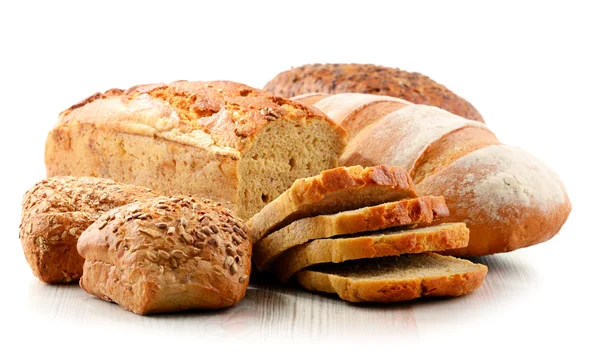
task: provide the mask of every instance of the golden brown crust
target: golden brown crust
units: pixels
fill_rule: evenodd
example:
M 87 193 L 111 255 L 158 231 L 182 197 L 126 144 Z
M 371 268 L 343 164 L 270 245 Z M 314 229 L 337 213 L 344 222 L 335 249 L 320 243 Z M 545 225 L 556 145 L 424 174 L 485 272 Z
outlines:
M 343 300 L 360 303 L 364 302 L 391 303 L 432 296 L 451 296 L 455 297 L 469 293 L 481 286 L 487 272 L 487 267 L 480 264 L 474 264 L 468 261 L 429 253 L 353 261 L 354 268 L 361 268 L 358 270 L 372 269 L 369 264 L 378 263 L 390 264 L 399 263 L 404 263 L 406 258 L 418 258 L 420 263 L 434 261 L 444 265 L 440 265 L 434 274 L 420 277 L 397 278 L 391 277 L 370 279 L 366 277 L 358 279 L 344 275 L 343 266 L 341 268 L 334 264 L 327 264 L 319 270 L 302 270 L 296 274 L 298 282 L 307 290 L 330 293 L 336 293 Z M 460 265 L 462 270 L 454 272 L 448 269 L 454 265 Z M 413 267 L 418 271 L 419 267 Z
M 389 167 L 385 165 L 364 168 L 359 166 L 337 168 L 324 171 L 317 176 L 296 180 L 292 186 L 248 221 L 253 242 L 259 240 L 272 231 L 279 229 L 299 219 L 318 215 L 335 213 L 407 198 L 417 197 L 412 181 L 407 172 L 399 167 Z
M 565 222 L 571 210 L 571 204 L 563 184 L 557 175 L 545 165 L 527 153 L 515 147 L 501 145 L 486 147 L 469 153 L 438 172 L 424 179 L 417 187 L 420 194 L 434 194 L 444 196 L 450 210 L 450 216 L 444 221 L 449 222 L 464 221 L 470 229 L 470 239 L 468 247 L 447 252 L 453 255 L 477 256 L 510 251 L 540 243 L 549 239 L 557 233 Z
M 423 155 L 431 145 L 437 142 L 443 142 L 438 147 L 445 150 L 448 145 L 444 144 L 445 137 L 460 129 L 469 128 L 488 130 L 484 124 L 459 117 L 438 108 L 421 105 L 408 105 L 388 115 L 378 122 L 364 129 L 351 140 L 340 159 L 341 164 L 347 166 L 358 164 L 369 166 L 381 164 L 396 165 L 405 168 L 412 176 L 416 172 Z
M 312 64 L 294 68 L 281 73 L 276 76 L 264 86 L 265 90 L 284 97 L 292 97 L 303 94 L 319 92 L 332 94 L 343 93 L 361 93 L 391 96 L 401 98 L 413 103 L 430 105 L 445 109 L 454 114 L 477 121 L 483 122 L 482 116 L 469 102 L 458 96 L 442 85 L 421 74 L 413 72 L 408 72 L 395 68 L 383 67 L 370 64 Z
M 458 248 L 467 246 L 469 238 L 469 230 L 464 223 L 451 223 L 436 226 L 398 231 L 386 230 L 359 236 L 329 239 L 318 239 L 292 248 L 283 253 L 274 264 L 274 269 L 279 280 L 285 283 L 298 271 L 315 264 L 328 263 L 339 263 L 349 260 L 363 259 L 396 255 L 420 253 L 427 251 L 439 251 Z
M 238 83 L 222 81 L 208 82 L 193 82 L 180 81 L 167 84 L 153 84 L 136 86 L 125 91 L 115 90 L 95 95 L 63 112 L 58 122 L 47 137 L 45 159 L 48 176 L 69 175 L 106 177 L 120 182 L 142 185 L 164 193 L 178 193 L 198 195 L 225 203 L 241 217 L 247 219 L 259 211 L 264 204 L 261 200 L 263 192 L 266 199 L 273 199 L 290 186 L 294 179 L 309 176 L 328 168 L 337 167 L 337 161 L 346 143 L 346 132 L 318 110 Z M 273 153 L 274 142 L 281 146 Z
M 66 125 L 73 122 L 92 122 L 100 127 L 106 127 L 119 131 L 136 132 L 135 128 L 127 127 L 123 124 L 133 121 L 152 128 L 137 130 L 144 136 L 149 131 L 154 131 L 159 138 L 167 131 L 175 131 L 185 138 L 208 138 L 213 145 L 237 150 L 238 154 L 249 147 L 251 139 L 269 123 L 282 117 L 297 119 L 314 118 L 328 120 L 326 116 L 318 110 L 239 83 L 223 81 L 200 82 L 179 81 L 166 84 L 151 84 L 132 87 L 126 91 L 110 90 L 104 93 L 98 93 L 62 112 L 57 126 Z M 156 108 L 148 113 L 149 108 Z
M 104 212 L 116 207 L 137 200 L 157 196 L 151 190 L 137 186 L 119 184 L 111 180 L 85 177 L 79 178 L 66 176 L 49 178 L 38 183 L 24 194 L 22 208 L 22 221 L 20 227 L 20 238 L 26 258 L 35 276 L 46 283 L 66 283 L 80 279 L 82 272 L 83 260 L 77 252 L 76 245 L 79 235 Z
M 142 202 L 137 202 L 114 209 L 104 214 L 81 235 L 78 244 L 78 251 L 86 259 L 80 285 L 84 290 L 105 300 L 110 300 L 138 314 L 144 314 L 192 309 L 212 309 L 228 307 L 237 303 L 245 294 L 251 269 L 251 244 L 247 236 L 247 227 L 228 210 L 211 201 L 192 197 L 179 196 L 167 197 L 161 196 Z
M 254 249 L 254 262 L 259 270 L 265 270 L 269 268 L 274 260 L 285 251 L 295 246 L 303 244 L 311 240 L 341 235 L 377 230 L 399 226 L 414 225 L 428 225 L 436 219 L 448 216 L 448 210 L 442 197 L 426 196 L 413 199 L 407 199 L 350 211 L 346 211 L 331 215 L 322 215 L 298 220 L 283 228 L 270 234 L 256 242 Z

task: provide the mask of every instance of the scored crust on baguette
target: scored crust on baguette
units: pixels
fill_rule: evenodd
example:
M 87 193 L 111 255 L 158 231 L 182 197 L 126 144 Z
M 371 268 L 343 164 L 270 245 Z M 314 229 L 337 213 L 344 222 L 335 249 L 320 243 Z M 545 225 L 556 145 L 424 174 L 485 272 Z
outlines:
M 291 187 L 270 203 L 248 221 L 252 240 L 257 241 L 269 233 L 302 218 L 333 213 L 365 207 L 417 196 L 411 179 L 406 171 L 399 167 L 380 166 L 364 168 L 360 166 L 342 167 L 324 171 L 316 176 L 296 180 Z
M 337 167 L 338 158 L 346 143 L 346 132 L 318 110 L 238 83 L 222 81 L 208 82 L 179 81 L 167 84 L 155 84 L 133 87 L 125 91 L 114 89 L 103 94 L 99 93 L 61 113 L 59 121 L 47 137 L 45 159 L 48 176 L 65 175 L 106 177 L 122 182 L 146 186 L 163 193 L 193 194 L 221 202 L 246 220 L 292 185 L 296 179 L 314 175 L 326 169 Z
M 162 196 L 142 202 L 137 202 L 114 209 L 104 214 L 81 235 L 77 247 L 80 254 L 85 258 L 84 272 L 79 284 L 85 291 L 107 301 L 113 301 L 128 310 L 141 314 L 178 311 L 192 309 L 215 309 L 235 305 L 245 294 L 251 269 L 251 244 L 247 236 L 246 226 L 228 210 L 211 201 L 192 197 L 180 196 L 166 197 Z
M 256 242 L 253 251 L 253 260 L 260 271 L 267 270 L 275 259 L 285 251 L 295 246 L 303 244 L 311 240 L 349 234 L 371 231 L 400 226 L 418 225 L 426 225 L 432 223 L 435 219 L 447 217 L 449 213 L 443 198 L 434 196 L 425 196 L 420 198 L 402 200 L 350 211 L 346 211 L 331 215 L 321 215 L 298 220 L 283 228 L 270 234 Z
M 464 145 L 460 141 L 466 142 L 465 139 L 456 139 L 452 142 L 446 142 L 446 137 L 456 132 L 471 128 L 477 129 L 479 133 L 486 136 L 480 140 L 474 140 L 479 147 L 498 143 L 497 139 L 487 128 L 484 124 L 465 119 L 438 108 L 421 105 L 410 105 L 391 113 L 380 121 L 369 127 L 364 128 L 358 135 L 351 140 L 340 159 L 341 164 L 347 166 L 359 164 L 365 166 L 371 166 L 375 164 L 384 164 L 402 166 L 413 176 L 418 175 L 422 179 L 420 168 L 428 159 L 423 156 L 430 153 L 441 154 L 456 152 L 459 156 L 470 149 L 470 144 Z M 429 151 L 433 147 L 435 151 Z
M 326 114 L 335 122 L 344 128 L 348 133 L 350 140 L 365 127 L 380 120 L 390 113 L 413 103 L 401 99 L 392 97 L 367 94 L 348 93 L 337 94 L 326 97 L 314 103 L 314 107 L 322 111 Z
M 465 118 L 483 122 L 482 116 L 469 102 L 455 94 L 445 87 L 426 76 L 415 72 L 407 72 L 399 69 L 367 64 L 310 64 L 290 69 L 280 73 L 265 85 L 263 89 L 284 97 L 292 97 L 304 94 L 317 92 L 333 94 L 342 93 L 360 93 L 389 96 L 401 98 L 413 103 L 429 105 L 438 107 Z
M 332 263 L 315 265 L 296 273 L 297 280 L 304 288 L 313 291 L 338 294 L 341 299 L 351 302 L 366 302 L 389 303 L 404 301 L 429 296 L 458 296 L 469 293 L 481 286 L 487 272 L 487 266 L 480 264 L 475 264 L 469 261 L 433 253 L 420 253 L 369 259 L 353 260 L 337 264 Z
M 366 234 L 352 235 L 340 238 L 318 239 L 292 248 L 283 253 L 275 262 L 273 268 L 279 280 L 285 283 L 298 271 L 315 264 L 328 263 L 339 263 L 350 260 L 419 253 L 427 251 L 438 251 L 463 247 L 468 244 L 469 236 L 469 231 L 464 223 L 446 223 L 440 225 L 414 229 L 402 230 L 388 229 L 376 232 L 370 232 Z
M 296 96 L 290 99 L 309 106 L 315 105 L 314 104 L 322 99 L 323 99 L 330 96 L 330 94 L 322 93 L 311 93 L 307 94 L 304 94 Z
M 519 148 L 505 145 L 494 145 L 477 150 L 460 158 L 438 172 L 426 178 L 416 186 L 419 194 L 434 194 L 444 196 L 451 215 L 443 222 L 455 222 L 464 221 L 470 229 L 470 240 L 468 247 L 449 251 L 450 254 L 476 256 L 504 252 L 533 245 L 547 240 L 557 233 L 565 222 L 571 210 L 571 205 L 565 188 L 557 174 L 537 159 Z
M 69 176 L 49 178 L 38 183 L 28 190 L 23 197 L 20 230 L 19 234 L 25 256 L 35 276 L 46 283 L 67 283 L 78 280 L 81 276 L 84 261 L 77 251 L 76 245 L 80 234 L 104 212 L 116 207 L 138 200 L 143 200 L 157 195 L 151 190 L 143 187 L 116 183 L 112 180 L 88 177 L 77 178 Z

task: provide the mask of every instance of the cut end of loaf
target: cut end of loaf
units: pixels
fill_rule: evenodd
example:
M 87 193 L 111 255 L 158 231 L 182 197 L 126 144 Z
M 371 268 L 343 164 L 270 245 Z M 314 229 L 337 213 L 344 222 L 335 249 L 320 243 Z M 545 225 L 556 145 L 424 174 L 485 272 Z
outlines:
M 345 146 L 345 138 L 340 136 L 339 130 L 332 126 L 330 122 L 324 119 L 310 119 L 305 121 L 301 120 L 294 122 L 272 122 L 263 129 L 252 146 L 240 160 L 238 171 L 238 178 L 240 182 L 238 196 L 240 208 L 236 211 L 241 218 L 248 219 L 277 197 L 292 185 L 295 180 L 315 175 L 324 170 L 333 168 L 337 166 L 337 159 Z

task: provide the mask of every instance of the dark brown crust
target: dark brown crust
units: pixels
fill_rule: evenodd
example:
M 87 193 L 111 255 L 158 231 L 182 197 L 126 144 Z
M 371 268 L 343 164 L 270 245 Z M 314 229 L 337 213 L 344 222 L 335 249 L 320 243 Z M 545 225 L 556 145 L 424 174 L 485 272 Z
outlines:
M 320 92 L 333 94 L 340 93 L 365 93 L 391 96 L 401 98 L 414 103 L 436 106 L 463 117 L 474 120 L 483 122 L 483 118 L 479 113 L 469 102 L 458 96 L 442 85 L 419 73 L 403 71 L 399 69 L 367 64 L 313 64 L 299 67 L 280 73 L 265 85 L 263 89 L 277 95 L 288 98 L 307 93 L 316 93 Z
M 47 283 L 68 283 L 81 278 L 84 259 L 77 253 L 76 246 L 79 236 L 90 225 L 104 212 L 121 205 L 157 195 L 149 189 L 137 186 L 120 184 L 108 179 L 64 176 L 65 177 L 53 177 L 39 182 L 26 192 L 23 198 L 22 221 L 20 227 L 20 237 L 25 256 L 35 276 Z

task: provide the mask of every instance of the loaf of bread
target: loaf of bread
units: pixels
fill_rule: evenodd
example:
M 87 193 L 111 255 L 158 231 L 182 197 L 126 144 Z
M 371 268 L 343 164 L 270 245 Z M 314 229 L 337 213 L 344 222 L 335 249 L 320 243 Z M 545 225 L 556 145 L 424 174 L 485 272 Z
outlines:
M 119 184 L 111 180 L 88 177 L 77 178 L 67 176 L 63 177 L 53 177 L 39 182 L 26 192 L 23 198 L 20 231 L 20 238 L 25 256 L 35 276 L 46 283 L 66 283 L 77 280 L 81 277 L 84 260 L 77 252 L 77 240 L 83 231 L 105 212 L 115 207 L 156 196 L 151 190 L 138 186 Z
M 107 301 L 114 301 L 124 308 L 139 314 L 169 312 L 192 309 L 215 309 L 235 305 L 245 294 L 251 269 L 251 246 L 244 223 L 218 203 L 193 197 L 176 196 L 168 198 L 162 196 L 142 202 L 137 202 L 114 209 L 104 214 L 81 235 L 77 247 L 79 252 L 85 259 L 84 269 L 80 284 L 85 291 Z
M 61 113 L 58 122 L 47 138 L 45 159 L 48 176 L 65 175 L 106 177 L 121 182 L 146 186 L 160 192 L 191 194 L 221 202 L 245 221 L 291 186 L 296 179 L 314 175 L 323 170 L 337 167 L 338 158 L 346 143 L 346 132 L 318 111 L 300 104 L 241 84 L 230 82 L 180 82 L 137 86 L 124 91 L 116 89 L 96 94 Z
M 336 214 L 315 216 L 298 220 L 281 229 L 275 231 L 256 242 L 254 249 L 254 262 L 259 270 L 267 270 L 275 259 L 285 251 L 295 246 L 303 244 L 311 240 L 384 229 L 395 227 L 420 224 L 425 225 L 430 224 L 435 220 L 448 216 L 448 210 L 442 197 L 426 196 L 413 199 L 407 199 L 354 210 L 343 211 Z
M 361 208 L 398 200 L 417 197 L 412 181 L 407 172 L 399 167 L 389 167 L 383 165 L 364 168 L 360 166 L 342 167 L 324 171 L 316 176 L 296 180 L 292 186 L 251 218 L 248 222 L 253 242 L 257 241 L 272 231 L 279 229 L 299 219 L 319 215 L 331 214 L 343 211 Z
M 353 260 L 421 253 L 428 251 L 441 251 L 468 246 L 469 230 L 464 223 L 445 223 L 439 225 L 427 227 L 396 230 L 395 228 L 356 235 L 350 235 L 334 238 L 317 239 L 292 248 L 283 253 L 276 261 L 273 267 L 279 280 L 285 283 L 297 272 L 312 265 L 327 263 L 340 263 L 349 260 Z
M 313 106 L 324 110 L 337 123 L 353 130 L 351 139 L 340 160 L 344 166 L 360 165 L 364 167 L 384 164 L 403 167 L 408 170 L 416 185 L 419 195 L 439 195 L 445 198 L 451 217 L 443 222 L 465 222 L 471 231 L 469 245 L 465 248 L 451 250 L 451 254 L 473 256 L 505 252 L 532 245 L 548 240 L 559 231 L 570 213 L 571 205 L 566 191 L 558 176 L 540 161 L 518 148 L 502 145 L 490 130 L 482 123 L 468 120 L 435 107 L 411 104 L 405 105 L 387 114 L 376 111 L 385 104 L 397 106 L 397 102 L 377 100 L 369 96 L 353 94 L 339 94 L 319 99 Z M 353 115 L 370 108 L 369 114 L 378 116 L 362 120 Z
M 421 253 L 370 259 L 353 260 L 338 264 L 331 263 L 316 265 L 297 273 L 297 279 L 302 286 L 309 290 L 337 294 L 340 298 L 350 302 L 368 302 L 389 303 L 409 300 L 426 296 L 460 296 L 471 292 L 477 288 L 483 283 L 487 270 L 487 266 L 456 258 L 429 253 Z
M 465 118 L 483 122 L 483 118 L 479 113 L 469 102 L 458 96 L 442 85 L 421 74 L 408 72 L 399 69 L 367 64 L 313 64 L 294 68 L 281 73 L 276 76 L 264 86 L 265 90 L 277 95 L 285 97 L 292 97 L 312 93 L 324 93 L 328 94 L 345 93 L 360 93 L 391 96 L 404 99 L 413 103 L 429 105 L 438 107 Z M 309 104 L 320 95 L 311 95 L 304 99 Z

